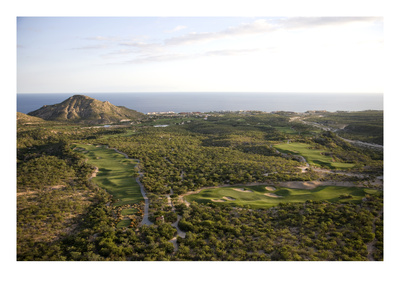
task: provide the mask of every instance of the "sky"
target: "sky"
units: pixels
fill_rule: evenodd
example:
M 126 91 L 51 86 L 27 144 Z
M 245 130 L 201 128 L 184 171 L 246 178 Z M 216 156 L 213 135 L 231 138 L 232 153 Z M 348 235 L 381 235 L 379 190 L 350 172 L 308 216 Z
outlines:
M 24 93 L 118 92 L 345 92 L 383 93 L 383 17 L 182 17 L 144 17 L 17 17 L 17 92 Z

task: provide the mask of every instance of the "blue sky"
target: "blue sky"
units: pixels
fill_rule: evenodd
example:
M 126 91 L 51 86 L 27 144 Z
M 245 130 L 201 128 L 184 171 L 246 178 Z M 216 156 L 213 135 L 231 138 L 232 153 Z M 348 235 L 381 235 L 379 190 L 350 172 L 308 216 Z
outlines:
M 204 17 L 18 17 L 17 22 L 17 92 L 195 92 L 383 92 L 383 18 L 376 17 Z

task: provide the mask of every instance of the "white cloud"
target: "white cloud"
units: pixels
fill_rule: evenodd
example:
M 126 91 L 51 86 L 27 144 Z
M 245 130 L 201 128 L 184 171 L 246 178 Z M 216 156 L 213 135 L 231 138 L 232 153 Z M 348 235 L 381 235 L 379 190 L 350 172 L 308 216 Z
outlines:
M 365 24 L 377 22 L 382 22 L 384 18 L 378 17 L 297 17 L 293 18 L 288 18 L 282 19 L 281 25 L 286 29 L 295 29 L 316 28 L 328 26 L 335 26 L 352 24 L 357 23 L 363 23 Z
M 87 40 L 102 41 L 115 41 L 119 39 L 116 37 L 110 37 L 100 36 L 96 36 L 94 37 L 90 37 L 86 38 Z
M 258 49 L 255 48 L 251 49 L 229 49 L 210 51 L 206 52 L 202 54 L 198 55 L 198 57 L 205 56 L 232 56 L 245 55 L 253 53 L 262 51 L 262 49 Z
M 119 44 L 122 45 L 127 46 L 138 47 L 144 47 L 149 45 L 149 44 L 142 42 L 123 42 Z
M 124 63 L 132 63 L 137 64 L 155 62 L 165 62 L 189 59 L 197 59 L 209 57 L 216 57 L 220 56 L 227 57 L 247 55 L 254 53 L 259 52 L 263 49 L 224 49 L 222 50 L 218 50 L 201 52 L 197 53 L 167 53 L 155 55 L 144 55 L 126 62 Z
M 167 54 L 151 55 L 146 55 L 124 62 L 127 63 L 140 64 L 145 63 L 158 62 L 173 61 L 178 60 L 187 59 L 191 58 L 191 55 L 179 53 L 165 53 Z
M 109 46 L 104 44 L 99 44 L 95 45 L 90 45 L 78 47 L 72 48 L 72 50 L 92 50 L 105 49 L 109 48 Z
M 171 30 L 167 30 L 164 32 L 169 33 L 173 33 L 187 28 L 187 26 L 182 25 L 178 25 L 180 26 L 177 26 Z
M 335 26 L 352 24 L 357 23 L 362 23 L 367 24 L 377 22 L 382 22 L 383 18 L 379 17 L 293 17 L 290 18 L 266 19 L 258 19 L 251 23 L 244 23 L 234 27 L 230 27 L 224 30 L 216 32 L 204 32 L 200 33 L 194 32 L 165 40 L 165 45 L 180 45 L 207 42 L 214 40 L 226 38 L 233 38 L 243 36 L 270 33 L 280 29 L 290 30 L 307 29 L 314 29 L 329 26 Z
M 221 31 L 221 35 L 223 36 L 238 35 L 248 35 L 270 32 L 276 29 L 276 25 L 272 21 L 268 22 L 268 21 L 264 19 L 260 19 L 250 23 L 244 23 L 236 27 L 230 27 L 227 29 L 223 31 Z
M 224 30 L 217 32 L 208 32 L 198 33 L 194 32 L 184 35 L 177 37 L 170 38 L 165 40 L 165 45 L 180 45 L 196 43 L 201 42 L 206 42 L 219 39 L 233 37 L 258 34 L 269 32 L 276 29 L 274 24 L 270 23 L 266 20 L 261 19 L 255 21 L 251 23 L 244 23 L 238 26 L 234 27 L 230 27 Z
M 323 54 L 328 55 L 339 54 L 346 58 L 344 50 L 349 51 L 353 44 L 363 42 L 363 37 L 354 39 L 354 30 L 349 30 L 347 36 L 346 29 L 339 34 L 331 34 L 336 32 L 336 26 L 344 26 L 350 24 L 368 24 L 382 21 L 382 18 L 370 17 L 301 17 L 295 18 L 280 18 L 258 19 L 252 22 L 244 23 L 213 32 L 190 33 L 183 35 L 149 42 L 145 39 L 117 39 L 113 37 L 98 36 L 90 39 L 104 41 L 105 45 L 96 45 L 83 47 L 80 49 L 101 49 L 108 45 L 111 50 L 108 54 L 101 54 L 103 58 L 111 59 L 118 64 L 124 63 L 131 64 L 162 63 L 167 62 L 207 58 L 211 60 L 214 57 L 235 57 L 235 62 L 240 57 L 254 64 L 270 61 L 273 56 L 284 64 L 292 58 L 305 59 L 311 64 L 317 55 Z M 198 43 L 204 43 L 228 38 L 229 43 L 197 46 Z M 177 32 L 187 27 L 181 25 L 174 28 L 170 32 Z M 301 34 L 289 34 L 295 30 L 302 30 Z M 256 39 L 248 39 L 253 35 Z M 257 60 L 251 56 L 257 56 Z M 197 47 L 192 47 L 193 43 Z M 244 43 L 243 38 L 247 39 Z

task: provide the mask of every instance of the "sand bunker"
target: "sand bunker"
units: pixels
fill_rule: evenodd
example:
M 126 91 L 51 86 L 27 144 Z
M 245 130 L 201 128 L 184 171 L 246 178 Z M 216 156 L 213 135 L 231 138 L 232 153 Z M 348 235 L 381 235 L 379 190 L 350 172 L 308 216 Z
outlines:
M 276 188 L 268 186 L 265 186 L 265 189 L 269 191 L 275 191 L 276 189 Z
M 351 182 L 345 182 L 325 181 L 309 181 L 305 182 L 297 181 L 290 181 L 286 182 L 281 182 L 279 185 L 282 187 L 284 187 L 296 189 L 313 189 L 319 186 L 343 186 L 348 187 L 357 186 L 357 185 Z
M 241 192 L 254 192 L 250 190 L 246 190 L 242 188 L 234 188 L 233 190 Z
M 322 182 L 312 181 L 307 182 L 297 181 L 290 181 L 288 182 L 282 182 L 280 185 L 280 186 L 289 188 L 298 189 L 313 189 L 322 184 L 320 183 Z
M 237 199 L 234 198 L 225 196 L 221 199 L 229 200 L 232 201 Z
M 216 199 L 211 199 L 211 201 L 216 202 L 225 202 L 225 200 L 220 199 L 214 200 Z
M 282 198 L 282 196 L 279 196 L 275 194 L 271 193 L 264 193 L 265 196 L 275 198 Z

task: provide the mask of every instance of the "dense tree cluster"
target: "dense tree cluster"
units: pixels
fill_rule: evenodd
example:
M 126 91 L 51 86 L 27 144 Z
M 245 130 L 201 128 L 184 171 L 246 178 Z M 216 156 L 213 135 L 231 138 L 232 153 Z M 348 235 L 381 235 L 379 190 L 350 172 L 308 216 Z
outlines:
M 280 205 L 274 208 L 254 210 L 244 207 L 233 207 L 221 204 L 193 204 L 186 206 L 178 201 L 178 196 L 202 187 L 254 182 L 316 179 L 323 175 L 310 171 L 302 174 L 298 167 L 304 165 L 291 156 L 284 156 L 273 148 L 274 143 L 290 140 L 307 143 L 339 161 L 355 163 L 358 171 L 367 174 L 381 173 L 383 163 L 381 154 L 368 150 L 361 150 L 341 140 L 334 133 L 314 133 L 308 125 L 289 121 L 290 113 L 265 114 L 261 113 L 237 114 L 228 113 L 209 117 L 207 121 L 193 118 L 190 123 L 155 129 L 150 122 L 128 128 L 97 128 L 58 123 L 18 124 L 17 149 L 17 260 L 352 260 L 383 259 L 383 199 L 370 197 L 361 203 L 348 203 L 308 202 L 304 204 Z M 143 174 L 142 180 L 150 201 L 150 220 L 155 224 L 151 226 L 138 226 L 143 214 L 142 203 L 129 211 L 129 216 L 134 222 L 123 227 L 117 226 L 126 216 L 110 194 L 95 185 L 89 179 L 93 169 L 78 152 L 72 151 L 73 143 L 106 144 L 140 160 L 140 170 Z M 179 229 L 186 232 L 186 238 L 177 237 L 177 246 L 170 240 L 178 235 L 172 224 L 180 217 Z M 343 174 L 326 174 L 325 179 L 358 180 Z
M 215 186 L 228 183 L 234 184 L 248 182 L 265 181 L 267 173 L 276 173 L 280 174 L 291 173 L 295 174 L 299 173 L 298 168 L 301 164 L 296 161 L 285 159 L 279 156 L 269 156 L 258 154 L 248 153 L 244 155 L 242 151 L 228 147 L 208 147 L 202 145 L 202 137 L 171 129 L 147 128 L 130 137 L 108 139 L 110 147 L 116 147 L 128 155 L 139 159 L 141 168 L 144 172 L 143 183 L 147 191 L 159 194 L 168 194 L 172 187 L 175 194 L 180 194 L 206 186 Z
M 180 229 L 188 231 L 185 239 L 178 238 L 179 248 L 174 259 L 191 260 L 368 260 L 368 244 L 375 245 L 374 250 L 371 254 L 377 260 L 383 260 L 382 225 L 382 199 L 370 199 L 358 205 L 348 203 L 344 204 L 324 202 L 320 203 L 309 201 L 304 204 L 282 204 L 275 208 L 267 210 L 255 210 L 237 209 L 226 206 L 192 204 L 179 224 Z
M 382 199 L 370 198 L 361 204 L 340 203 L 315 203 L 310 201 L 304 204 L 293 204 L 283 205 L 267 210 L 251 210 L 224 206 L 193 204 L 189 207 L 182 205 L 176 209 L 183 217 L 178 226 L 187 233 L 184 239 L 178 237 L 179 250 L 174 253 L 174 246 L 170 241 L 177 231 L 168 223 L 158 223 L 152 226 L 143 226 L 136 230 L 128 228 L 118 230 L 112 225 L 113 219 L 110 208 L 106 206 L 107 196 L 100 191 L 94 197 L 94 202 L 83 219 L 80 230 L 51 243 L 30 241 L 25 241 L 19 249 L 19 259 L 24 260 L 207 260 L 367 260 L 371 257 L 376 260 L 383 260 L 383 230 Z M 29 250 L 34 246 L 34 251 Z
M 382 152 L 364 148 L 359 148 L 339 138 L 336 134 L 329 131 L 330 132 L 325 132 L 313 138 L 310 142 L 321 149 L 327 151 L 326 154 L 331 156 L 335 161 L 340 162 L 344 162 L 355 163 L 356 165 L 355 169 L 362 171 L 366 169 L 367 172 L 383 172 L 383 154 Z M 363 167 L 367 166 L 367 168 Z

